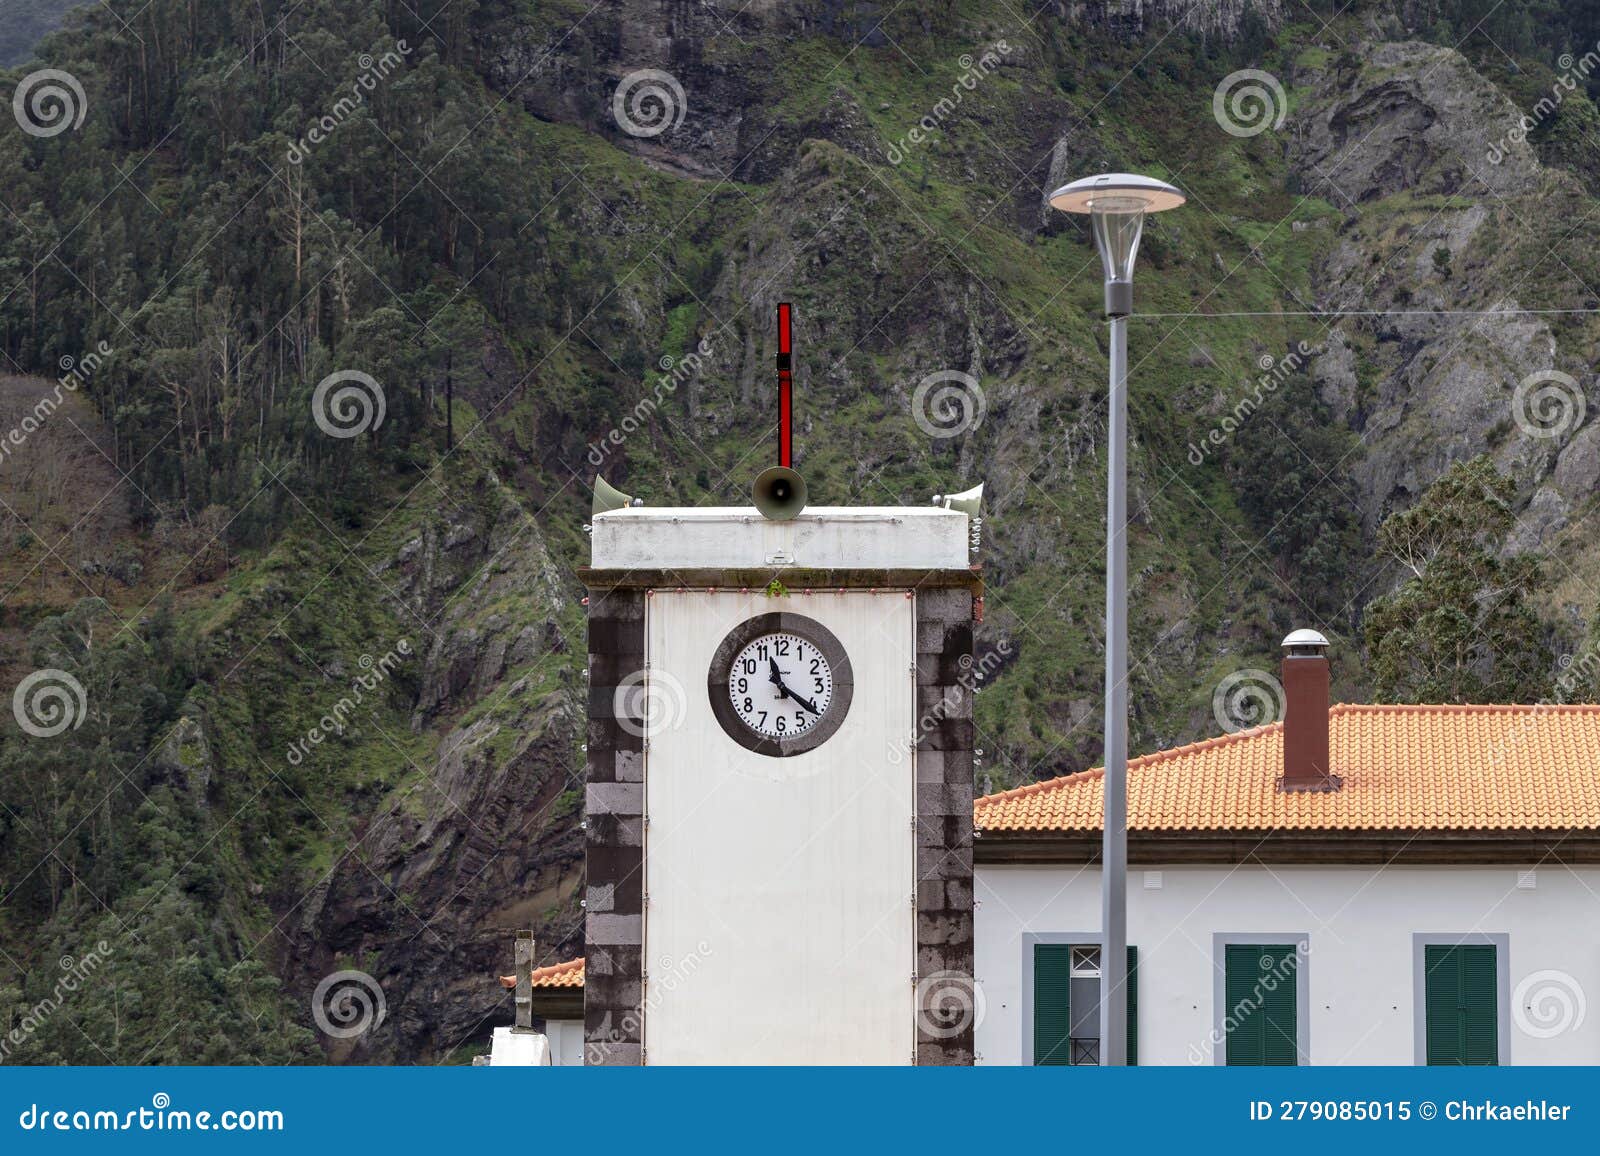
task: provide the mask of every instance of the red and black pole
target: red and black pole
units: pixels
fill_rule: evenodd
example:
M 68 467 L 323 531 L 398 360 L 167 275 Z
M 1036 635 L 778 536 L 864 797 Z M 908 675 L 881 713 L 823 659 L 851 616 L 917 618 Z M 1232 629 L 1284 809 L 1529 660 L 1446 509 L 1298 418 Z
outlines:
M 779 303 L 778 308 L 778 324 L 779 334 L 778 351 L 776 360 L 779 386 L 779 465 L 785 468 L 792 468 L 792 338 L 791 307 L 789 303 Z
M 804 509 L 807 499 L 807 489 L 804 479 L 792 469 L 792 307 L 787 302 L 778 304 L 778 350 L 776 358 L 779 388 L 779 464 L 765 470 L 757 477 L 754 487 L 754 503 L 764 516 L 775 521 L 785 521 L 795 517 Z

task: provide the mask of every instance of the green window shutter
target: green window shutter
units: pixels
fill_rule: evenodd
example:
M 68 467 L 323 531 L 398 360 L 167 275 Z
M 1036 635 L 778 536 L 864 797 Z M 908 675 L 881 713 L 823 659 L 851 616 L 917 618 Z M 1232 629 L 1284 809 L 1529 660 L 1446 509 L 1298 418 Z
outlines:
M 1229 944 L 1225 946 L 1224 1010 L 1225 1062 L 1233 1066 L 1295 1066 L 1298 1062 L 1298 957 L 1292 945 Z
M 1454 949 L 1444 946 L 1427 945 L 1424 949 L 1425 983 L 1425 1022 L 1426 1060 L 1429 1065 L 1459 1064 L 1465 1049 L 1461 1034 L 1459 971 L 1452 954 Z
M 1292 945 L 1269 948 L 1270 955 L 1264 956 L 1261 973 L 1264 986 L 1270 982 L 1271 990 L 1265 992 L 1263 1004 L 1268 1014 L 1264 1027 L 1265 1063 L 1274 1066 L 1296 1066 L 1299 1059 L 1297 1014 L 1298 954 Z
M 1465 1020 L 1466 1064 L 1492 1066 L 1498 1064 L 1498 1040 L 1497 969 L 1496 950 L 1493 945 L 1474 945 L 1458 949 L 1462 955 L 1462 987 L 1465 998 Z
M 1473 1065 L 1490 1066 L 1498 1064 L 1498 986 L 1496 948 L 1492 945 L 1427 945 L 1424 949 L 1425 985 L 1424 989 L 1426 1062 L 1430 1065 Z
M 1127 953 L 1127 1065 L 1138 1066 L 1138 1026 L 1137 1003 L 1138 986 L 1137 977 L 1137 947 L 1129 945 Z
M 1070 944 L 1034 944 L 1033 1009 L 1034 1065 L 1063 1066 L 1070 1064 Z
M 1223 1030 L 1225 1034 L 1225 1062 L 1229 1065 L 1259 1065 L 1263 1063 L 1262 1025 L 1259 1019 L 1248 1011 L 1246 1005 L 1252 1000 L 1252 989 L 1260 951 L 1252 945 L 1225 945 Z

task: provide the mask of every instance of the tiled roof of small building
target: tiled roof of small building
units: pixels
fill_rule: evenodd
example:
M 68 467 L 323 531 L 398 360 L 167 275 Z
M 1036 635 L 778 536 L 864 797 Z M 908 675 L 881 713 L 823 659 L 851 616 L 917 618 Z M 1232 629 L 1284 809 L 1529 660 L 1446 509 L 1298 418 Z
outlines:
M 1283 761 L 1283 723 L 1277 723 L 1129 760 L 1128 825 L 1131 831 L 1541 831 L 1600 830 L 1600 705 L 1480 706 L 1340 705 L 1329 708 L 1331 771 L 1343 779 L 1342 789 L 1326 792 L 1283 792 L 1275 787 Z M 975 803 L 975 826 L 986 832 L 1087 832 L 1101 829 L 1103 770 L 1098 768 L 980 798 Z
M 562 989 L 560 988 L 582 989 L 584 985 L 585 959 L 579 958 L 570 961 L 549 965 L 535 969 L 531 973 L 532 987 L 537 990 Z M 516 975 L 500 976 L 500 981 L 505 988 L 512 989 L 516 986 Z

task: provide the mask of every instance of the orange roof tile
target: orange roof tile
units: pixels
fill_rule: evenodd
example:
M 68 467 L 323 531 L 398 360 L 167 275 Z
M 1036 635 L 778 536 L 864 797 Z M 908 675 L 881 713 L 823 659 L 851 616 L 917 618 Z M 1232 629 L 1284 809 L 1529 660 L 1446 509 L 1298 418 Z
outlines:
M 585 959 L 580 958 L 538 968 L 530 972 L 533 989 L 580 989 L 584 988 Z M 513 989 L 516 985 L 516 975 L 499 977 L 504 988 Z
M 1130 760 L 1128 826 L 1135 831 L 1266 830 L 1600 830 L 1600 705 L 1520 706 L 1335 705 L 1329 711 L 1331 770 L 1344 778 L 1343 789 L 1327 793 L 1281 792 L 1274 785 L 1282 770 L 1282 722 Z M 1087 832 L 1101 829 L 1103 769 L 1098 768 L 980 798 L 974 803 L 975 826 L 993 832 Z

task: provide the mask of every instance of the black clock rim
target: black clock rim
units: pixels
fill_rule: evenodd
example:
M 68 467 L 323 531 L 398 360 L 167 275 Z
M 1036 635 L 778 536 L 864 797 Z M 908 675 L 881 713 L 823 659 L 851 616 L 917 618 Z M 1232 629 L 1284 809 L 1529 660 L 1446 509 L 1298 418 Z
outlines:
M 712 711 L 725 733 L 741 747 L 762 755 L 781 758 L 790 757 L 815 749 L 837 732 L 848 714 L 853 698 L 853 670 L 843 644 L 826 626 L 814 619 L 793 611 L 763 613 L 743 621 L 726 635 L 715 652 L 708 669 L 707 689 Z M 793 633 L 815 646 L 829 664 L 833 679 L 833 697 L 821 721 L 811 730 L 793 739 L 770 738 L 753 732 L 737 714 L 726 690 L 733 659 L 746 645 L 760 636 L 778 632 Z

